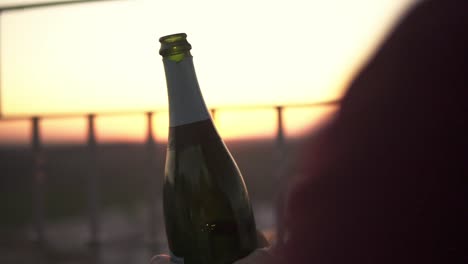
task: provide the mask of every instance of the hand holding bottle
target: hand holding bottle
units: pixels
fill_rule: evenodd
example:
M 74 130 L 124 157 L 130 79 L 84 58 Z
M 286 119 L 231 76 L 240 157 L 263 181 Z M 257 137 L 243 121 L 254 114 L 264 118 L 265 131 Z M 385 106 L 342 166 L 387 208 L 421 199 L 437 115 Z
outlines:
M 269 248 L 259 248 L 261 249 L 256 249 L 256 250 L 246 257 L 236 261 L 232 264 L 268 264 L 272 263 L 273 258 Z M 178 264 L 180 263 L 171 262 L 170 256 L 169 255 L 161 254 L 162 255 L 157 255 L 153 257 L 150 263 L 151 264 Z
M 263 264 L 272 263 L 273 257 L 271 252 L 270 243 L 262 232 L 257 231 L 257 238 L 258 244 L 260 248 L 257 249 L 247 256 L 234 262 L 233 264 Z M 164 254 L 160 254 L 155 256 L 151 259 L 150 264 L 181 264 L 171 261 L 170 255 Z
M 169 255 L 164 254 L 160 254 L 155 256 L 151 259 L 150 264 L 171 264 L 175 262 L 171 262 L 170 257 Z

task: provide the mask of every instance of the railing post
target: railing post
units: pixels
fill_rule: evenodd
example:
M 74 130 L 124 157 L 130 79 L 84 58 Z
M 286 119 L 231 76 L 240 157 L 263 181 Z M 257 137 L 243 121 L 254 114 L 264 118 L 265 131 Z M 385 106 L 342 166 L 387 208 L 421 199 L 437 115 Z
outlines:
M 276 150 L 274 153 L 273 160 L 274 166 L 271 168 L 274 168 L 274 172 L 275 178 L 280 179 L 284 176 L 287 163 L 286 149 L 285 142 L 284 123 L 283 116 L 283 112 L 284 106 L 276 106 L 277 121 L 276 144 Z
M 213 121 L 213 123 L 216 123 L 216 110 L 217 109 L 213 108 L 209 111 L 211 112 L 211 117 Z
M 34 224 L 36 235 L 36 239 L 38 243 L 42 244 L 46 241 L 45 232 L 45 191 L 44 191 L 46 176 L 44 168 L 45 161 L 40 140 L 40 117 L 34 117 L 31 119 L 32 123 L 32 146 L 34 167 L 33 168 L 33 206 Z
M 88 121 L 88 145 L 89 163 L 87 179 L 87 195 L 89 215 L 89 224 L 90 240 L 89 242 L 91 246 L 97 246 L 99 243 L 100 225 L 99 202 L 99 197 L 98 178 L 99 176 L 97 162 L 97 156 L 96 152 L 97 148 L 97 144 L 95 132 L 95 115 L 90 113 L 87 117 Z
M 278 106 L 276 107 L 277 115 L 277 131 L 276 140 L 277 148 L 282 156 L 283 152 L 284 154 L 285 140 L 284 132 L 283 115 L 283 106 Z
M 154 244 L 156 241 L 157 230 L 156 229 L 157 214 L 156 210 L 157 202 L 157 193 L 155 189 L 157 185 L 156 180 L 155 158 L 156 154 L 156 145 L 155 140 L 153 136 L 153 112 L 146 112 L 147 124 L 147 138 L 146 142 L 147 154 L 147 165 L 146 163 L 147 173 L 146 171 L 148 185 L 147 186 L 148 211 L 148 219 L 149 237 L 148 239 L 150 244 Z
M 274 159 L 274 165 L 271 167 L 274 169 L 273 173 L 274 177 L 277 182 L 277 186 L 281 186 L 276 194 L 275 201 L 277 208 L 275 217 L 278 235 L 282 235 L 280 236 L 283 237 L 284 229 L 284 223 L 282 223 L 284 210 L 285 210 L 285 196 L 288 189 L 288 185 L 290 181 L 291 172 L 289 167 L 290 157 L 289 160 L 286 154 L 285 138 L 284 125 L 284 121 L 283 114 L 284 106 L 276 106 L 277 122 L 276 145 L 276 149 Z M 278 242 L 280 246 L 283 241 L 279 240 Z

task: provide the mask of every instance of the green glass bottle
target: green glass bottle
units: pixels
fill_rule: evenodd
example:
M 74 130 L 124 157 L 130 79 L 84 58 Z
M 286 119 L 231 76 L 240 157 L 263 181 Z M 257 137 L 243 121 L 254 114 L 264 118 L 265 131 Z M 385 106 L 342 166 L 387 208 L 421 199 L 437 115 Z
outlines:
M 169 101 L 169 120 L 170 124 L 163 192 L 163 201 L 166 230 L 172 262 L 190 264 L 218 264 L 231 263 L 247 255 L 257 247 L 256 227 L 248 193 L 242 176 L 234 160 L 216 130 L 202 96 L 197 80 L 190 50 L 191 46 L 186 39 L 186 34 L 176 34 L 160 38 L 161 46 L 160 53 L 163 57 Z

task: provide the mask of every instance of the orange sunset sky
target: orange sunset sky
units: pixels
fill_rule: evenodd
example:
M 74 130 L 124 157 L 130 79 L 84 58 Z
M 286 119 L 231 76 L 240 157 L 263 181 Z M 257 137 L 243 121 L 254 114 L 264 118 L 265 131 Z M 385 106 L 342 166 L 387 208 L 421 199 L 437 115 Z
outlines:
M 175 8 L 172 1 L 146 0 L 119 0 L 2 12 L 0 17 L 1 93 L 0 145 L 29 143 L 31 126 L 28 120 L 13 121 L 6 118 L 67 113 L 83 113 L 83 117 L 51 119 L 44 118 L 41 122 L 41 137 L 44 143 L 81 143 L 86 141 L 86 121 L 84 114 L 97 113 L 96 125 L 98 142 L 143 141 L 146 135 L 146 118 L 143 112 L 157 110 L 154 120 L 156 140 L 166 140 L 168 127 L 167 98 L 163 66 L 159 53 L 159 36 L 182 32 L 187 32 L 202 93 L 209 108 L 219 108 L 216 114 L 216 125 L 224 138 L 235 138 L 251 136 L 273 136 L 276 128 L 276 113 L 273 106 L 309 103 L 339 99 L 352 78 L 373 52 L 400 17 L 416 1 L 412 0 L 359 0 L 355 1 L 337 0 L 318 1 L 310 0 L 246 0 L 228 1 L 202 0 L 196 1 L 180 0 Z M 329 106 L 313 108 L 286 108 L 284 115 L 287 136 L 303 134 L 338 108 Z M 237 111 L 224 106 L 269 105 L 273 107 L 252 111 Z M 101 111 L 142 113 L 117 116 L 98 116 Z M 46 1 L 28 1 L 0 0 L 0 7 L 16 4 Z

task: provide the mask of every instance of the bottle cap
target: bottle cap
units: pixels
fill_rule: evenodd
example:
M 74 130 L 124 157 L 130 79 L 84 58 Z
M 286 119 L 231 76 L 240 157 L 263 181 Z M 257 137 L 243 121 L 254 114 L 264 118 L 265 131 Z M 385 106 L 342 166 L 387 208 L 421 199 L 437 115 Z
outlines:
M 189 52 L 191 50 L 191 46 L 188 42 L 186 38 L 187 38 L 187 34 L 183 33 L 177 33 L 179 34 L 174 34 L 161 37 L 159 40 L 161 44 L 161 47 L 158 53 L 164 57 L 165 57 L 178 54 L 185 53 Z

